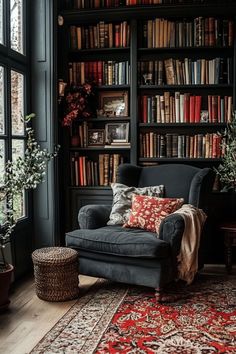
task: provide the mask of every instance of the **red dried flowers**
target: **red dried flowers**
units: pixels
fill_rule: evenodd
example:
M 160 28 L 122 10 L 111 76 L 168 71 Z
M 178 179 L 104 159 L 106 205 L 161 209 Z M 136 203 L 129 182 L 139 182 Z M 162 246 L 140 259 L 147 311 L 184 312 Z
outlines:
M 65 105 L 64 110 L 65 114 L 63 118 L 62 125 L 65 126 L 71 126 L 72 122 L 80 118 L 85 118 L 96 117 L 97 101 L 95 86 L 93 83 L 85 83 L 81 86 L 76 86 L 72 84 L 69 89 L 65 96 Z

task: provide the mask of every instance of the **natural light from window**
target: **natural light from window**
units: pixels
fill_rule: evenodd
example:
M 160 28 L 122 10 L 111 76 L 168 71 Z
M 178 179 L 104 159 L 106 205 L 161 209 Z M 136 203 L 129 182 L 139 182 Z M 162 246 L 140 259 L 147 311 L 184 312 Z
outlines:
M 21 118 L 24 112 L 24 76 L 21 74 L 15 71 L 11 71 L 11 106 L 12 118 L 11 116 L 12 134 L 15 135 L 24 135 L 24 125 Z
M 11 48 L 16 51 L 22 54 L 23 54 L 24 51 L 23 46 L 23 27 L 22 4 L 22 0 L 11 0 L 10 3 L 11 8 L 10 10 L 10 14 L 11 38 Z
M 0 43 L 2 44 L 4 43 L 3 32 L 3 5 L 2 7 L 3 3 L 3 0 L 0 0 Z
M 5 131 L 4 116 L 4 69 L 1 65 L 0 67 L 0 136 L 2 133 L 3 135 Z

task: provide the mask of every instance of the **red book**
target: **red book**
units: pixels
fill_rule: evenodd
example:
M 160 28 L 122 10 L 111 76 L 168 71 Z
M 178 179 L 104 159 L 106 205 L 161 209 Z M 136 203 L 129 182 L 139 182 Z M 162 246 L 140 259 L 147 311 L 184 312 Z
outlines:
M 79 179 L 80 183 L 79 184 L 80 186 L 84 186 L 83 170 L 83 157 L 81 157 L 83 156 L 79 157 Z
M 190 95 L 189 93 L 185 93 L 184 96 L 184 122 L 186 123 L 190 122 Z
M 195 123 L 199 123 L 200 122 L 201 106 L 201 101 L 202 97 L 200 96 L 196 96 L 195 103 Z
M 103 65 L 102 61 L 98 61 L 97 64 L 97 81 L 98 85 L 102 85 L 103 81 Z
M 117 25 L 116 23 L 115 28 L 115 47 L 120 47 L 120 26 L 119 24 Z
M 189 119 L 190 123 L 194 123 L 195 121 L 195 96 L 190 96 L 190 108 Z

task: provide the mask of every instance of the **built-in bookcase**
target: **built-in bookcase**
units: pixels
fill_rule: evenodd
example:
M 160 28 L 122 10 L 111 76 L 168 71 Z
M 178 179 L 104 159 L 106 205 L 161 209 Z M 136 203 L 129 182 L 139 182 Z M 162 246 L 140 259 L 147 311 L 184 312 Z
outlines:
M 63 127 L 60 133 L 63 141 L 64 159 L 67 173 L 64 179 L 68 209 L 67 228 L 77 227 L 77 211 L 82 205 L 90 203 L 110 203 L 111 199 L 110 183 L 116 181 L 116 170 L 119 163 L 128 162 L 141 165 L 171 162 L 186 163 L 201 167 L 218 165 L 224 153 L 221 148 L 222 138 L 219 134 L 231 120 L 235 99 L 235 22 L 236 6 L 234 2 L 226 2 L 196 1 L 156 1 L 104 1 L 61 1 L 59 12 L 64 21 L 60 29 L 58 75 L 69 85 L 73 83 L 82 84 L 87 80 L 93 80 L 97 83 L 98 106 L 95 115 L 87 119 L 79 119 L 67 133 Z M 122 136 L 116 136 L 118 129 L 122 129 Z M 119 105 L 123 107 L 121 111 L 115 112 Z

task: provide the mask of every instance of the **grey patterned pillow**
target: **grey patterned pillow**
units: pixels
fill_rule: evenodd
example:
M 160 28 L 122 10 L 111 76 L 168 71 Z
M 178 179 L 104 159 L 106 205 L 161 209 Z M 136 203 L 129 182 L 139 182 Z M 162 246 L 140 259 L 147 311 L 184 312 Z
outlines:
M 164 197 L 164 185 L 144 187 L 140 188 L 133 187 L 129 187 L 123 184 L 117 183 L 111 183 L 111 187 L 113 191 L 113 203 L 109 221 L 108 221 L 107 225 L 123 225 L 128 219 L 131 211 L 132 199 L 133 194 L 145 195 L 159 197 Z

